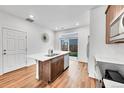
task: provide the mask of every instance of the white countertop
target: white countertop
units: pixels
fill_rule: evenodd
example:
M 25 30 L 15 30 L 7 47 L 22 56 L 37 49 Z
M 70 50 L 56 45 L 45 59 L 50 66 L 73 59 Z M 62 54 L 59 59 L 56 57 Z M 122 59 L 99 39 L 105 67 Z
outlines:
M 55 51 L 53 52 L 59 55 L 51 56 L 52 57 L 45 56 L 48 54 L 46 53 L 37 53 L 29 55 L 28 56 L 28 57 L 36 60 L 43 61 L 41 62 L 46 61 L 52 59 L 59 56 L 64 55 L 69 53 L 69 51 Z
M 124 59 L 120 59 L 114 58 L 105 57 L 95 56 L 95 60 L 98 62 L 108 63 L 117 64 L 124 65 Z
M 100 56 L 102 57 L 98 56 L 95 56 L 95 58 L 96 62 L 105 63 L 115 64 L 120 65 L 124 65 L 124 60 L 122 59 L 120 59 L 107 57 Z M 106 88 L 124 88 L 124 84 L 110 80 L 104 79 L 103 80 L 104 83 Z M 97 75 L 100 76 L 102 75 Z
M 124 88 L 124 84 L 122 83 L 117 82 L 105 79 L 103 79 L 104 84 L 106 88 Z

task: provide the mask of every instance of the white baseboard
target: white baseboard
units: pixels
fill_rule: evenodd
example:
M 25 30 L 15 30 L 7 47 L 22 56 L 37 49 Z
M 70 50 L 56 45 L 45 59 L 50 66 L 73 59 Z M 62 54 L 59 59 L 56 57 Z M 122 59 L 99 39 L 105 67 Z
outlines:
M 89 77 L 94 78 L 96 78 L 94 74 L 95 73 L 89 73 Z
M 3 73 L 0 73 L 0 75 L 3 75 Z

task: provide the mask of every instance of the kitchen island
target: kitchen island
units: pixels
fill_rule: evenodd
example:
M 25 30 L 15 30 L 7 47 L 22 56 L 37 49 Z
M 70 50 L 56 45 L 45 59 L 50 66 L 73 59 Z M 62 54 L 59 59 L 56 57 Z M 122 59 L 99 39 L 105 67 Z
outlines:
M 50 56 L 46 53 L 47 54 L 43 53 L 39 53 L 30 55 L 28 57 L 32 58 L 36 60 L 36 78 L 37 80 L 41 80 L 45 81 L 49 83 L 55 80 L 58 76 L 62 74 L 64 70 L 66 70 L 69 66 L 69 51 L 58 51 L 54 53 L 52 54 L 54 55 Z

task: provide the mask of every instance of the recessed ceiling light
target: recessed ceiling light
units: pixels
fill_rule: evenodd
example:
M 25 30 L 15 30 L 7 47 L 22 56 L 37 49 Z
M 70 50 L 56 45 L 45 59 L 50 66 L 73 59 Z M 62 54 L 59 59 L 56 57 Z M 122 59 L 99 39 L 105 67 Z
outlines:
M 57 30 L 58 30 L 58 27 L 54 28 Z
M 29 18 L 33 19 L 35 17 L 33 15 L 29 15 Z
M 78 22 L 74 25 L 79 26 L 79 22 Z

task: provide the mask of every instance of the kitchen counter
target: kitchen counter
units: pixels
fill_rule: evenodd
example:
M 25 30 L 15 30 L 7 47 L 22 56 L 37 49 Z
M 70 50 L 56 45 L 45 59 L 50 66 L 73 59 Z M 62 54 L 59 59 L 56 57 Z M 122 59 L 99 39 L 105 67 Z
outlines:
M 106 89 L 107 88 L 124 88 L 124 84 L 122 83 L 117 82 L 105 79 L 103 79 L 103 81 Z
M 113 64 L 117 64 L 124 65 L 124 60 L 120 59 L 107 57 L 95 56 L 95 58 L 96 62 L 109 63 Z
M 52 56 L 48 56 L 48 54 L 46 53 L 38 53 L 30 55 L 28 55 L 28 57 L 33 59 L 36 60 L 36 79 L 38 80 L 42 80 L 48 82 L 48 83 L 53 81 L 54 80 L 65 70 L 69 67 L 69 51 L 55 51 L 53 52 L 57 55 Z
M 47 53 L 38 53 L 30 55 L 28 55 L 28 57 L 33 59 L 38 60 L 42 62 L 52 59 L 56 57 L 64 55 L 69 53 L 69 51 L 53 51 L 57 54 L 59 55 L 51 56 L 47 56 Z
M 95 73 L 96 71 L 95 75 L 98 80 L 102 80 L 103 77 L 105 77 L 105 70 L 108 69 L 118 71 L 122 73 L 123 70 L 120 69 L 120 67 L 124 66 L 124 59 L 115 58 L 100 56 L 95 56 Z M 105 86 L 108 87 L 117 87 L 115 84 L 117 83 L 117 85 L 121 85 L 121 83 L 120 83 L 109 80 L 104 79 Z M 122 84 L 123 86 L 124 88 L 124 84 Z

